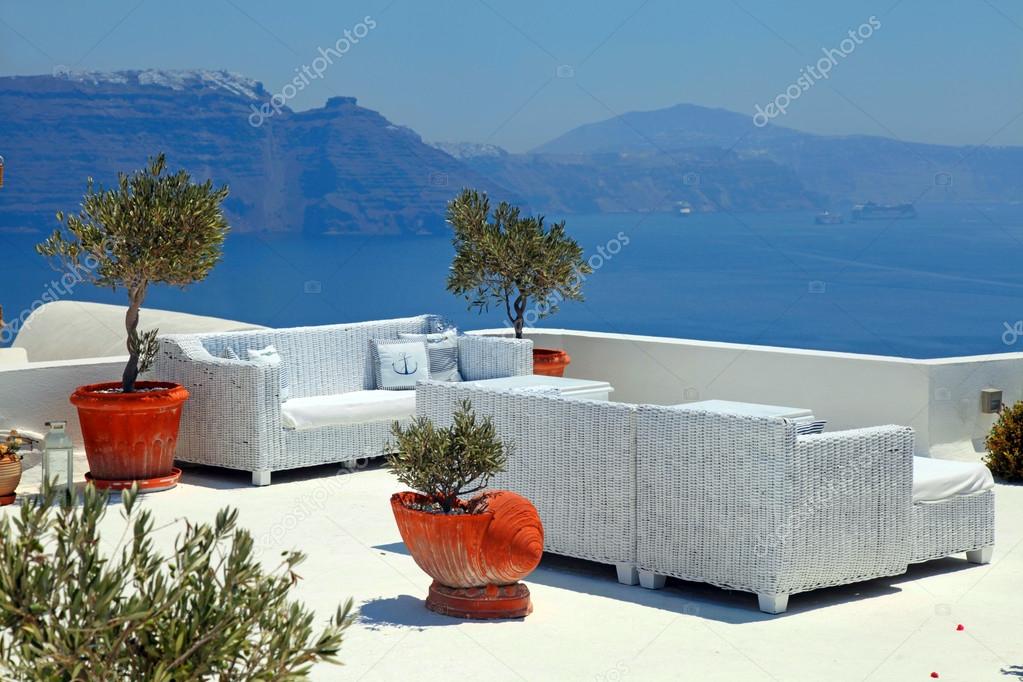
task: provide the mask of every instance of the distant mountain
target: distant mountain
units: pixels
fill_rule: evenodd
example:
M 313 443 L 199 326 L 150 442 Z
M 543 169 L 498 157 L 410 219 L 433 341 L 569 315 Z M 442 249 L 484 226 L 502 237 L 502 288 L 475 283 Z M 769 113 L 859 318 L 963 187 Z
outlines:
M 805 134 L 797 131 L 772 125 L 757 129 L 750 116 L 719 108 L 711 108 L 689 104 L 680 104 L 665 109 L 627 113 L 610 119 L 577 127 L 530 151 L 534 154 L 561 155 L 640 153 L 656 153 L 671 150 L 707 147 L 729 150 L 749 136 L 755 136 L 758 141 L 795 138 Z
M 231 185 L 231 194 L 226 204 L 232 226 L 239 231 L 282 231 L 312 234 L 353 232 L 392 233 L 442 230 L 445 203 L 463 186 L 476 186 L 520 201 L 519 195 L 479 175 L 446 153 L 424 143 L 412 130 L 394 125 L 378 113 L 357 105 L 355 98 L 333 97 L 324 107 L 297 113 L 285 106 L 276 111 L 265 105 L 272 97 L 259 82 L 225 71 L 160 71 L 156 70 L 0 78 L 0 154 L 6 158 L 6 183 L 0 194 L 0 229 L 53 229 L 55 210 L 76 210 L 89 176 L 106 185 L 115 182 L 117 172 L 142 168 L 148 156 L 166 150 L 170 168 L 185 167 L 194 177 Z
M 1023 195 L 1023 148 L 965 148 L 907 143 L 881 137 L 812 135 L 772 124 L 758 129 L 749 115 L 686 104 L 655 111 L 635 112 L 577 128 L 525 154 L 513 154 L 494 145 L 469 142 L 424 142 L 413 130 L 395 125 L 350 97 L 333 97 L 322 107 L 295 113 L 257 81 L 224 71 L 140 71 L 0 78 L 0 154 L 6 158 L 6 185 L 0 192 L 0 230 L 52 230 L 56 210 L 76 210 L 89 176 L 109 186 L 119 172 L 142 168 L 149 156 L 165 150 L 169 165 L 232 187 L 226 207 L 235 230 L 304 233 L 419 233 L 444 231 L 444 205 L 463 187 L 474 187 L 530 210 L 554 213 L 672 211 L 685 204 L 697 211 L 810 209 L 861 201 L 896 202 L 924 200 L 1018 201 Z
M 808 192 L 832 202 L 979 201 L 1002 202 L 1023 200 L 1023 147 L 960 147 L 904 142 L 886 137 L 816 135 L 770 124 L 757 128 L 750 115 L 686 104 L 663 109 L 630 113 L 574 129 L 532 150 L 531 154 L 551 158 L 569 156 L 592 159 L 594 163 L 610 154 L 626 158 L 673 158 L 694 148 L 714 147 L 734 153 L 736 159 L 772 161 L 790 170 Z

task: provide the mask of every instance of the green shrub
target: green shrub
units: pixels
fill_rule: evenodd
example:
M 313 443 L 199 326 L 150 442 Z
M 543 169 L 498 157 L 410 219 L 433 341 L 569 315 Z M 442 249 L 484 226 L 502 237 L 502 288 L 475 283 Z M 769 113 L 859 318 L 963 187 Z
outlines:
M 334 662 L 350 617 L 351 602 L 340 608 L 320 633 L 313 635 L 314 614 L 287 596 L 298 578 L 294 570 L 304 557 L 296 552 L 284 553 L 280 568 L 268 574 L 253 557 L 252 535 L 236 527 L 237 511 L 225 509 L 218 513 L 214 525 L 188 523 L 176 540 L 174 556 L 167 558 L 154 551 L 151 536 L 154 525 L 149 511 L 136 512 L 136 495 L 132 490 L 123 495 L 126 527 L 120 548 L 104 553 L 98 527 L 107 509 L 107 498 L 89 485 L 80 507 L 68 495 L 58 507 L 51 492 L 0 520 L 0 678 L 39 681 L 91 680 L 144 682 L 199 680 L 293 680 L 303 678 L 315 662 Z
M 995 476 L 1008 480 L 1023 480 L 1023 400 L 1010 407 L 1003 407 L 986 440 L 986 446 L 989 452 L 984 461 Z
M 465 297 L 471 310 L 486 311 L 491 303 L 502 307 L 515 330 L 516 338 L 522 339 L 527 309 L 531 300 L 535 305 L 533 310 L 538 320 L 557 312 L 560 302 L 567 300 L 583 301 L 582 282 L 593 269 L 583 258 L 583 251 L 576 241 L 567 235 L 564 221 L 546 228 L 543 216 L 520 217 L 520 209 L 502 201 L 491 214 L 489 199 L 485 194 L 466 189 L 447 206 L 447 219 L 454 231 L 453 243 L 456 252 L 446 285 L 450 292 Z
M 476 492 L 486 487 L 491 477 L 504 469 L 507 457 L 506 448 L 497 437 L 491 418 L 485 418 L 478 421 L 469 401 L 465 399 L 454 414 L 452 426 L 440 429 L 424 417 L 418 417 L 406 428 L 395 422 L 391 430 L 396 442 L 388 445 L 388 462 L 390 469 L 402 483 L 430 498 L 445 513 L 451 512 L 460 496 Z

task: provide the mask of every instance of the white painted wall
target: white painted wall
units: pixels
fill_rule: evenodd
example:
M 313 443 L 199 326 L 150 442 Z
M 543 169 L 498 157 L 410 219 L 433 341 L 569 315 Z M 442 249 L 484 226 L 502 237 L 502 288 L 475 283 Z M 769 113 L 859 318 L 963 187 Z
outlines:
M 15 428 L 42 433 L 46 431 L 45 422 L 52 420 L 67 420 L 70 433 L 77 447 L 82 447 L 81 432 L 76 411 L 69 401 L 69 397 L 77 386 L 101 382 L 118 380 L 128 359 L 120 357 L 35 363 L 13 366 L 0 366 L 0 430 Z
M 0 348 L 0 366 L 5 366 L 22 365 L 28 362 L 27 353 L 23 348 Z
M 713 398 L 808 408 L 829 421 L 828 430 L 894 423 L 911 426 L 917 431 L 917 453 L 946 457 L 976 459 L 995 416 L 980 413 L 980 389 L 988 387 L 1000 388 L 1008 404 L 1023 398 L 1023 353 L 930 360 L 922 360 L 640 336 L 564 330 L 528 332 L 538 346 L 564 348 L 572 357 L 567 376 L 608 380 L 615 388 L 612 399 L 624 402 L 672 404 Z M 46 420 L 67 419 L 75 443 L 82 442 L 77 415 L 67 399 L 78 385 L 117 380 L 127 358 L 109 357 L 0 366 L 0 429 L 17 428 L 43 432 Z M 473 331 L 472 333 L 508 335 L 506 329 Z
M 828 421 L 828 430 L 887 424 L 909 425 L 917 431 L 917 454 L 937 453 L 944 457 L 974 458 L 995 416 L 980 413 L 980 389 L 987 387 L 1001 388 L 1008 403 L 1023 398 L 1023 353 L 927 360 L 628 335 L 553 329 L 526 332 L 538 347 L 564 348 L 572 357 L 566 376 L 609 380 L 615 388 L 613 400 L 639 403 L 672 404 L 712 398 L 807 408 Z M 490 329 L 473 333 L 509 335 L 509 329 Z
M 12 346 L 27 353 L 29 360 L 33 362 L 115 356 L 124 353 L 126 333 L 124 328 L 125 306 L 73 301 L 55 301 L 38 306 L 24 319 L 25 314 L 9 323 L 18 331 Z M 140 329 L 158 328 L 162 333 L 195 333 L 263 328 L 247 323 L 144 307 L 140 312 Z

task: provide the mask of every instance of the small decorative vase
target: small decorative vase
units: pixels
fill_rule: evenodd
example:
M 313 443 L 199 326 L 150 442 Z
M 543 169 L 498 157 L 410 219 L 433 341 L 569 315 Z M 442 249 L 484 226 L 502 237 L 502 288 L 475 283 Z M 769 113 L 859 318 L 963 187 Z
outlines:
M 528 588 L 519 581 L 533 571 L 541 559 L 543 550 L 543 527 L 535 507 L 524 497 L 508 491 L 494 491 L 483 494 L 487 500 L 485 511 L 478 513 L 454 514 L 432 513 L 413 508 L 428 504 L 429 498 L 413 492 L 396 493 L 391 499 L 392 508 L 402 539 L 419 567 L 434 579 L 425 605 L 435 612 L 455 617 L 481 619 L 524 617 L 533 611 Z
M 0 506 L 12 504 L 16 498 L 15 492 L 20 482 L 22 475 L 22 464 L 20 460 L 15 459 L 0 461 Z

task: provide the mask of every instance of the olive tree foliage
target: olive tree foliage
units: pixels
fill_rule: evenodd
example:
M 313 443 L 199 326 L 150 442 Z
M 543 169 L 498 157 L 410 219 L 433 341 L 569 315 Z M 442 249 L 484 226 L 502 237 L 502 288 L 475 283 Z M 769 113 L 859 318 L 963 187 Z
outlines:
M 286 552 L 278 569 L 267 573 L 253 555 L 253 536 L 236 526 L 237 512 L 227 508 L 218 513 L 213 525 L 187 523 L 175 543 L 175 553 L 167 558 L 154 550 L 152 536 L 154 529 L 150 511 L 137 511 L 136 489 L 123 494 L 124 533 L 112 552 L 98 531 L 107 509 L 107 496 L 88 485 L 81 506 L 66 493 L 58 506 L 51 490 L 0 520 L 0 677 L 4 680 L 138 682 L 305 680 L 311 667 L 318 662 L 336 663 L 344 632 L 352 621 L 350 600 L 314 633 L 314 614 L 288 595 L 298 579 L 295 569 L 304 557 L 299 552 Z
M 123 391 L 132 392 L 139 374 L 150 369 L 156 352 L 156 329 L 139 333 L 139 312 L 151 284 L 163 284 L 182 287 L 204 279 L 219 260 L 229 226 L 222 210 L 222 203 L 229 191 L 227 186 L 215 188 L 210 180 L 200 184 L 193 183 L 187 172 L 167 173 L 165 156 L 161 154 L 150 160 L 148 167 L 129 175 L 121 173 L 115 188 L 98 187 L 90 177 L 80 211 L 75 214 L 56 213 L 61 226 L 45 241 L 36 247 L 38 253 L 49 258 L 54 268 L 72 270 L 98 287 L 126 288 L 129 303 L 125 320 L 129 359 L 122 377 Z
M 583 258 L 583 249 L 565 233 L 565 221 L 546 227 L 543 216 L 522 217 L 520 209 L 505 202 L 500 203 L 491 215 L 489 199 L 478 191 L 466 189 L 447 206 L 447 221 L 453 226 L 455 254 L 447 282 L 448 291 L 466 297 L 470 310 L 487 311 L 492 302 L 503 307 L 518 339 L 522 337 L 526 313 L 531 300 L 535 303 L 535 313 L 538 319 L 556 313 L 562 300 L 583 300 L 582 281 L 593 270 Z
M 445 513 L 451 512 L 457 505 L 459 497 L 484 489 L 492 476 L 504 470 L 508 452 L 498 437 L 490 417 L 478 419 L 469 400 L 461 402 L 454 415 L 452 426 L 440 429 L 425 417 L 417 417 L 406 428 L 396 421 L 391 428 L 395 443 L 388 444 L 388 464 L 391 471 L 402 483 L 425 495 Z

